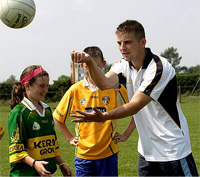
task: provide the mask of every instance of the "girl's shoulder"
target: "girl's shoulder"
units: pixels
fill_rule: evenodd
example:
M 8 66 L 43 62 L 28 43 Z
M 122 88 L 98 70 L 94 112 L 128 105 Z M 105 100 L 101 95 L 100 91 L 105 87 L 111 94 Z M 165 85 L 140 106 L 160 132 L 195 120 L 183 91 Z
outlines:
M 21 103 L 20 103 L 14 107 L 11 111 L 11 114 L 21 114 L 23 112 L 25 112 L 23 111 L 27 109 L 25 105 Z
M 9 115 L 9 122 L 15 121 L 19 120 L 19 119 L 21 116 L 23 111 L 22 110 L 24 109 L 24 105 L 20 103 L 21 104 L 16 105 L 11 111 Z
M 19 103 L 19 104 L 15 106 L 12 110 L 12 112 L 21 112 L 21 111 L 25 106 L 21 103 Z

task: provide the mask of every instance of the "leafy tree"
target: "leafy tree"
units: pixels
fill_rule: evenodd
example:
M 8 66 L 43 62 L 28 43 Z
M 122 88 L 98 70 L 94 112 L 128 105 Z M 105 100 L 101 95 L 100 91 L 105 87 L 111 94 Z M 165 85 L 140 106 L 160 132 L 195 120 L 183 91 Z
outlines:
M 18 80 L 16 80 L 14 75 L 11 75 L 7 80 L 1 83 L 0 84 L 0 100 L 9 100 L 11 97 L 11 93 L 13 85 L 13 83 L 17 81 Z
M 199 74 L 200 76 L 200 65 L 195 65 L 197 66 L 188 67 L 184 66 L 183 67 L 179 67 L 180 69 L 179 68 L 180 72 L 178 73 L 183 74 Z
M 198 66 L 190 67 L 189 66 L 187 73 L 190 74 L 199 74 L 200 76 L 200 65 L 196 65 Z
M 188 90 L 190 93 L 196 84 L 199 78 L 199 74 L 179 74 L 177 75 L 178 85 L 182 86 L 181 87 L 181 93 L 183 94 L 187 92 Z
M 161 56 L 165 57 L 172 65 L 175 69 L 178 74 L 180 71 L 180 67 L 177 66 L 179 65 L 182 58 L 177 51 L 177 49 L 173 47 L 170 47 L 167 49 L 162 53 L 161 52 Z
M 49 86 L 49 91 L 46 96 L 46 99 L 49 101 L 60 101 L 60 100 L 64 94 L 70 87 L 72 85 L 71 82 L 71 78 L 67 76 L 63 75 L 59 77 L 58 80 L 54 81 L 54 83 L 53 84 Z
M 184 66 L 183 67 L 179 67 L 180 69 L 179 68 L 179 73 L 183 73 L 184 74 L 188 73 L 188 67 Z
M 13 85 L 14 84 L 4 82 L 2 83 L 0 83 L 0 100 L 9 100 L 11 97 L 11 93 Z
M 69 80 L 69 77 L 64 75 L 60 75 L 62 76 L 59 76 L 57 81 L 64 81 Z M 55 82 L 55 81 L 54 80 L 54 82 Z
M 10 84 L 12 84 L 17 81 L 15 76 L 13 75 L 11 75 L 5 82 L 5 83 Z

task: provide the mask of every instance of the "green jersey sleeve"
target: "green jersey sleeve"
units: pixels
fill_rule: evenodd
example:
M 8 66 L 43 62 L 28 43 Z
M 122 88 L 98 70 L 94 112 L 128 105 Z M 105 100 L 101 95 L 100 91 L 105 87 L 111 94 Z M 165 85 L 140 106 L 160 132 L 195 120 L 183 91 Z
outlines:
M 9 133 L 9 162 L 12 163 L 16 163 L 20 161 L 20 160 L 24 158 L 28 155 L 25 145 L 24 138 L 25 140 L 24 135 L 26 134 L 24 131 L 21 109 L 21 108 L 22 107 L 18 106 L 14 109 L 13 109 L 9 117 L 8 129 Z

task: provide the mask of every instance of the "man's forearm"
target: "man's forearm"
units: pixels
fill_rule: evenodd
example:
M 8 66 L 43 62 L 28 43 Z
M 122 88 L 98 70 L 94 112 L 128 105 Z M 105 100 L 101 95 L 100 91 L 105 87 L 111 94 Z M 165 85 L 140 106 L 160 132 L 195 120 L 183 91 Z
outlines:
M 130 102 L 126 104 L 118 107 L 110 111 L 104 113 L 105 117 L 104 116 L 105 120 L 108 120 L 119 119 L 124 118 L 130 116 L 131 116 L 137 113 L 137 109 L 136 109 L 133 107 L 132 106 Z
M 98 88 L 100 88 L 102 90 L 108 89 L 107 78 L 103 72 L 96 64 L 93 60 L 90 60 L 86 63 L 89 70 L 90 75 L 93 81 L 94 81 Z
M 139 111 L 151 101 L 151 98 L 145 94 L 139 91 L 137 92 L 136 92 L 129 103 L 125 104 L 114 109 L 110 111 L 104 113 L 105 116 L 104 119 L 105 120 L 119 119 L 134 115 Z

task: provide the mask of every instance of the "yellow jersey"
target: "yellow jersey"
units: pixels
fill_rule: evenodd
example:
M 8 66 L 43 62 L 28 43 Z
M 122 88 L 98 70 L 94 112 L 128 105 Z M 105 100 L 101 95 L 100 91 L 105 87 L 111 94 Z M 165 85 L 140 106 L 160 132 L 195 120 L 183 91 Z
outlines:
M 75 113 L 76 109 L 87 112 L 92 112 L 92 107 L 96 107 L 102 112 L 106 112 L 115 108 L 123 104 L 128 102 L 128 96 L 125 88 L 122 84 L 120 89 L 111 89 L 103 91 L 97 88 L 95 90 L 91 90 L 88 86 L 86 79 L 84 79 L 74 84 L 70 88 L 65 94 L 58 105 L 53 114 L 54 118 L 63 124 L 70 115 L 71 113 Z M 118 152 L 119 150 L 118 146 L 113 139 L 117 129 L 117 120 L 109 120 L 103 123 L 90 122 L 76 123 L 75 129 L 76 135 L 79 139 L 78 145 L 76 147 L 75 155 L 80 158 L 90 160 L 95 160 L 105 158 L 110 156 Z

